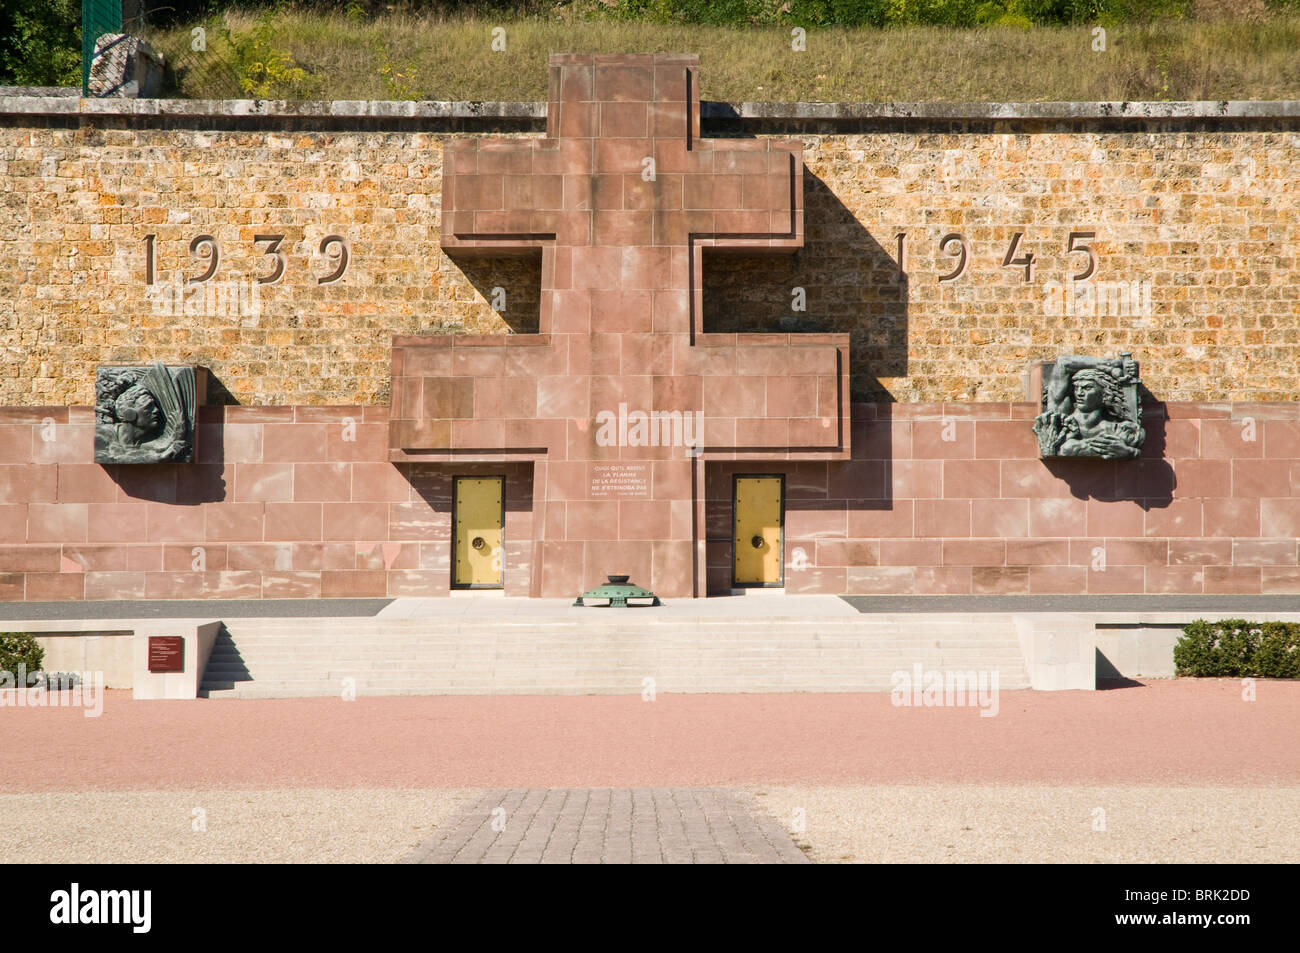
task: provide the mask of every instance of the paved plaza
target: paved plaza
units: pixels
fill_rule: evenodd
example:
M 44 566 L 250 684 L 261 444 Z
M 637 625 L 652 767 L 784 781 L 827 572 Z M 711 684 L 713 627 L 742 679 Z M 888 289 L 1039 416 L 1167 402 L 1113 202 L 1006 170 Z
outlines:
M 513 789 L 490 791 L 448 821 L 443 830 L 404 859 L 410 863 L 808 863 L 807 858 L 773 817 L 762 812 L 746 795 L 724 788 L 683 788 Z

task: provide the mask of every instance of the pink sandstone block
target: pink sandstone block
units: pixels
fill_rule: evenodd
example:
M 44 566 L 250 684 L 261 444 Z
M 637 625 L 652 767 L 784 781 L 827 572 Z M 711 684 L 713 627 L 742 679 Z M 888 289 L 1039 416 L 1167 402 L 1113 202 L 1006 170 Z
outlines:
M 389 426 L 385 423 L 363 423 L 359 414 L 353 423 L 343 423 L 329 426 L 327 430 L 327 443 L 325 455 L 330 461 L 371 461 L 382 458 L 385 454 L 389 438 Z
M 1201 594 L 1204 590 L 1204 571 L 1197 568 L 1178 566 L 1169 567 L 1147 567 L 1145 577 L 1146 592 L 1154 594 Z
M 1300 456 L 1300 422 L 1292 420 L 1281 420 L 1271 419 L 1263 422 L 1264 457 L 1272 459 L 1293 459 Z
M 389 463 L 357 462 L 352 464 L 352 476 L 351 497 L 354 502 L 407 502 L 412 492 L 411 484 L 403 471 L 403 466 Z
M 787 566 L 785 576 L 785 590 L 791 594 L 812 593 L 839 593 L 845 591 L 847 584 L 847 569 L 842 567 L 812 566 L 797 570 Z
M 1088 592 L 1097 594 L 1118 593 L 1140 593 L 1145 591 L 1145 569 L 1141 566 L 1131 566 L 1113 565 L 1108 562 L 1105 570 L 1088 569 Z
M 1029 500 L 988 500 L 978 499 L 971 502 L 971 535 L 979 537 L 1023 537 L 1029 534 Z
M 965 595 L 971 593 L 972 583 L 972 569 L 964 566 L 946 566 L 942 567 L 918 566 L 914 574 L 914 592 L 919 595 L 931 594 L 940 595 Z
M 1037 498 L 1070 497 L 1070 491 L 1068 483 L 1052 473 L 1043 462 L 1036 460 L 1001 460 L 1001 493 L 1010 498 Z
M 786 532 L 791 536 L 808 539 L 845 538 L 847 534 L 847 515 L 844 511 L 836 509 L 800 508 L 788 507 L 786 513 Z
M 288 463 L 264 463 L 260 464 L 235 464 L 234 469 L 234 488 L 233 499 L 240 502 L 290 501 L 293 497 L 293 465 Z
M 56 497 L 56 470 L 50 467 L 31 464 L 10 465 L 0 463 L 0 503 L 54 502 Z
M 1300 593 L 1300 569 L 1284 567 L 1263 567 L 1261 571 L 1261 592 L 1265 594 L 1291 594 Z
M 27 504 L 0 504 L 0 543 L 21 543 L 27 541 Z
M 1204 571 L 1204 593 L 1209 594 L 1260 594 L 1262 587 L 1261 569 L 1257 567 L 1239 567 L 1207 566 Z
M 957 537 L 969 536 L 971 532 L 971 502 L 967 500 L 931 500 L 917 499 L 915 503 L 915 535 L 925 538 Z
M 1038 458 L 1038 447 L 1036 437 L 1029 425 L 1021 420 L 987 420 L 981 419 L 974 422 L 975 436 L 975 457 L 979 459 L 1016 459 L 1029 460 Z
M 1204 500 L 1202 508 L 1203 522 L 1203 532 L 1205 536 L 1226 537 L 1257 536 L 1261 531 L 1261 501 L 1256 499 L 1242 499 L 1220 498 Z M 1281 535 L 1286 531 L 1273 529 L 1265 523 L 1264 532 L 1271 536 Z
M 914 536 L 914 504 L 912 500 L 894 500 L 888 507 L 874 508 L 851 508 L 848 513 L 848 537 L 879 538 L 889 537 L 893 538 Z
M 87 503 L 88 522 L 87 541 L 94 542 L 121 543 L 146 538 L 148 505 L 144 503 Z
M 868 566 L 880 564 L 880 540 L 861 540 L 821 539 L 816 541 L 813 549 L 815 566 L 827 567 Z
M 208 598 L 237 599 L 254 599 L 261 598 L 261 573 L 253 572 L 210 571 L 203 573 L 202 595 Z
M 1293 465 L 1290 460 L 1268 459 L 1240 459 L 1231 461 L 1231 491 L 1234 498 L 1265 497 L 1286 497 L 1291 495 L 1291 470 Z M 1217 493 L 1205 495 L 1220 495 L 1228 483 L 1223 483 Z
M 117 498 L 117 486 L 113 479 L 109 469 L 96 464 L 84 463 L 60 464 L 57 468 L 57 497 L 60 502 L 69 503 L 112 502 Z
M 85 572 L 84 597 L 88 600 L 125 599 L 147 599 L 145 582 L 147 573 L 142 572 Z
M 316 502 L 273 502 L 265 504 L 264 538 L 268 541 L 313 541 L 322 539 L 322 522 L 323 504 Z
M 1194 567 L 1213 564 L 1226 565 L 1231 563 L 1232 555 L 1232 540 L 1227 538 L 1203 538 L 1199 539 L 1169 539 L 1169 563 L 1171 567 Z
M 967 420 L 942 419 L 938 420 L 917 420 L 912 423 L 912 457 L 917 458 L 970 459 L 975 456 L 975 422 Z
M 60 571 L 62 564 L 60 547 L 52 545 L 28 545 L 24 546 L 0 546 L 0 572 L 47 571 Z
M 911 499 L 942 499 L 943 462 L 938 460 L 895 460 L 890 468 L 892 481 L 892 498 L 897 501 Z
M 27 506 L 27 542 L 83 543 L 87 541 L 88 510 L 86 503 L 32 503 Z
M 295 463 L 293 470 L 293 502 L 343 502 L 351 499 L 352 467 L 346 463 Z
M 315 572 L 262 572 L 261 577 L 261 598 L 320 598 L 320 575 Z
M 943 543 L 943 565 L 948 566 L 967 566 L 1000 567 L 1006 564 L 1006 542 L 1000 539 L 945 539 Z
M 293 547 L 290 542 L 281 543 L 232 543 L 227 546 L 227 565 L 223 569 L 233 571 L 262 570 L 276 570 L 287 571 L 293 567 Z M 207 567 L 209 571 L 221 571 L 216 567 Z
M 268 424 L 263 427 L 263 444 L 262 461 L 268 463 L 314 462 L 325 459 L 329 427 L 325 424 Z
M 93 424 L 72 424 L 55 425 L 48 435 L 51 439 L 46 439 L 47 432 L 44 427 L 35 427 L 35 438 L 32 442 L 31 459 L 36 464 L 83 463 L 93 460 Z
M 224 544 L 188 542 L 183 544 L 163 544 L 161 570 L 165 572 L 194 572 L 209 570 L 219 571 L 228 568 L 228 547 Z
M 160 545 L 139 545 L 125 547 L 126 561 L 126 571 L 132 571 L 156 572 L 162 570 L 162 549 Z M 64 565 L 65 571 L 70 568 L 67 564 Z
M 1145 535 L 1146 515 L 1140 503 L 1128 500 L 1103 501 L 1097 500 L 1088 500 L 1086 505 L 1087 519 L 1087 534 L 1091 536 L 1112 537 L 1139 537 Z M 1199 531 L 1195 534 L 1179 534 L 1182 535 L 1200 535 Z
M 1232 562 L 1235 566 L 1271 566 L 1276 567 L 1296 565 L 1297 549 L 1297 540 L 1294 538 L 1280 539 L 1234 540 Z
M 1169 565 L 1169 539 L 1133 539 L 1115 538 L 1104 542 L 1107 565 L 1114 566 L 1164 567 Z
M 1248 421 L 1228 420 L 1202 420 L 1201 425 L 1201 457 L 1209 459 L 1263 458 L 1264 435 L 1259 430 L 1258 426 L 1252 429 Z
M 976 566 L 972 568 L 972 583 L 971 590 L 973 594 L 1028 594 L 1029 576 L 1027 567 Z
M 29 601 L 78 601 L 85 598 L 85 580 L 82 573 L 59 573 L 27 572 L 25 576 L 25 591 L 22 597 Z
M 880 553 L 879 564 L 886 566 L 940 566 L 943 561 L 942 557 L 943 541 L 939 539 L 892 539 L 887 538 L 879 540 Z
M 852 594 L 912 594 L 915 590 L 915 568 L 908 566 L 878 566 L 876 567 L 847 567 L 846 572 L 845 592 Z
M 263 539 L 264 503 L 223 503 L 221 504 L 203 504 L 205 523 L 205 539 L 213 541 L 224 542 L 247 541 L 259 541 Z
M 145 538 L 152 542 L 164 542 L 194 540 L 203 540 L 205 531 L 205 517 L 203 509 L 196 505 L 177 505 L 157 503 L 148 503 L 146 511 L 146 525 Z
M 1145 517 L 1145 535 L 1149 537 L 1154 536 L 1185 536 L 1199 537 L 1204 535 L 1201 499 L 1174 499 L 1165 507 L 1154 506 L 1147 510 Z
M 1171 460 L 1182 461 L 1201 457 L 1201 420 L 1165 420 L 1164 425 L 1164 456 Z
M 326 570 L 320 573 L 321 598 L 355 598 L 382 597 L 387 595 L 387 573 L 380 571 L 355 571 L 345 572 Z
M 1070 541 L 1064 538 L 1032 539 L 1022 539 L 1010 538 L 1006 540 L 1006 564 L 1010 566 L 1026 565 L 1031 566 L 1068 566 L 1070 562 Z
M 356 568 L 356 543 L 348 542 L 294 543 L 293 548 L 293 559 L 292 570 L 297 571 L 326 571 L 347 572 Z
M 1001 468 L 998 461 L 955 460 L 944 460 L 943 465 L 943 495 L 948 499 L 959 498 L 972 499 L 978 501 L 999 499 L 1001 486 L 1000 479 Z
M 144 588 L 145 598 L 154 599 L 171 599 L 194 598 L 202 595 L 205 590 L 205 573 L 193 572 L 147 572 L 140 574 L 145 582 Z
M 1087 525 L 1088 505 L 1087 501 L 1074 499 L 1029 499 L 1028 503 L 1029 517 L 1029 537 L 1057 537 L 1084 536 L 1088 533 Z
M 1243 461 L 1184 459 L 1175 461 L 1174 467 L 1177 497 L 1211 497 L 1220 495 L 1232 485 L 1234 465 Z
M 1029 593 L 1034 594 L 1082 594 L 1087 592 L 1087 568 L 1082 566 L 1042 565 L 1032 565 L 1028 567 L 1029 573 Z

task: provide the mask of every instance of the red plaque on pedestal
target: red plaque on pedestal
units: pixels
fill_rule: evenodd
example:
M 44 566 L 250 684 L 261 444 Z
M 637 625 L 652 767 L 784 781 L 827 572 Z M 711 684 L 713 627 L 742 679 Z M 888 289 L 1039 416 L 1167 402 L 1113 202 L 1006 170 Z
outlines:
M 150 636 L 148 644 L 148 669 L 150 673 L 176 673 L 183 672 L 184 638 L 180 636 Z

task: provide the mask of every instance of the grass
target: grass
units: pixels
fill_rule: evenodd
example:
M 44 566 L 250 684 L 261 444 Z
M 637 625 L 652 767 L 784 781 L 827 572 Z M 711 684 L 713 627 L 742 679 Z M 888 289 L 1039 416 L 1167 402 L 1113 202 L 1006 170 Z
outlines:
M 830 29 L 808 33 L 806 52 L 793 52 L 787 28 L 738 28 L 640 22 L 529 19 L 505 21 L 471 17 L 451 19 L 399 14 L 364 19 L 291 10 L 275 14 L 235 10 L 207 23 L 207 51 L 191 51 L 191 26 L 153 33 L 149 39 L 177 68 L 181 95 L 192 98 L 245 97 L 239 80 L 270 49 L 307 73 L 303 79 L 273 80 L 258 91 L 269 98 L 483 100 L 545 100 L 547 55 L 553 52 L 699 52 L 703 98 L 732 101 L 971 101 L 1300 99 L 1300 16 L 1277 16 L 1249 21 L 1161 21 L 1108 27 L 1105 52 L 1094 52 L 1091 27 Z M 506 51 L 492 51 L 492 28 L 505 27 Z

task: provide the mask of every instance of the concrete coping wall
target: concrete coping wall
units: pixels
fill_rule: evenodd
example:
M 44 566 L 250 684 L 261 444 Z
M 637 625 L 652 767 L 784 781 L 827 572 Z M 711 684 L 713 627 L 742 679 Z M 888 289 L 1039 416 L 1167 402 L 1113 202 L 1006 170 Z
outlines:
M 1221 101 L 1161 102 L 994 102 L 952 103 L 864 102 L 854 103 L 702 101 L 702 120 L 744 120 L 818 123 L 887 120 L 1023 122 L 1091 122 L 1183 120 L 1189 119 L 1222 121 L 1300 119 L 1300 100 L 1266 101 Z M 546 102 L 183 100 L 179 99 L 92 99 L 62 95 L 8 95 L 0 88 L 0 115 L 113 117 L 230 118 L 377 120 L 504 120 L 542 122 L 547 115 Z

